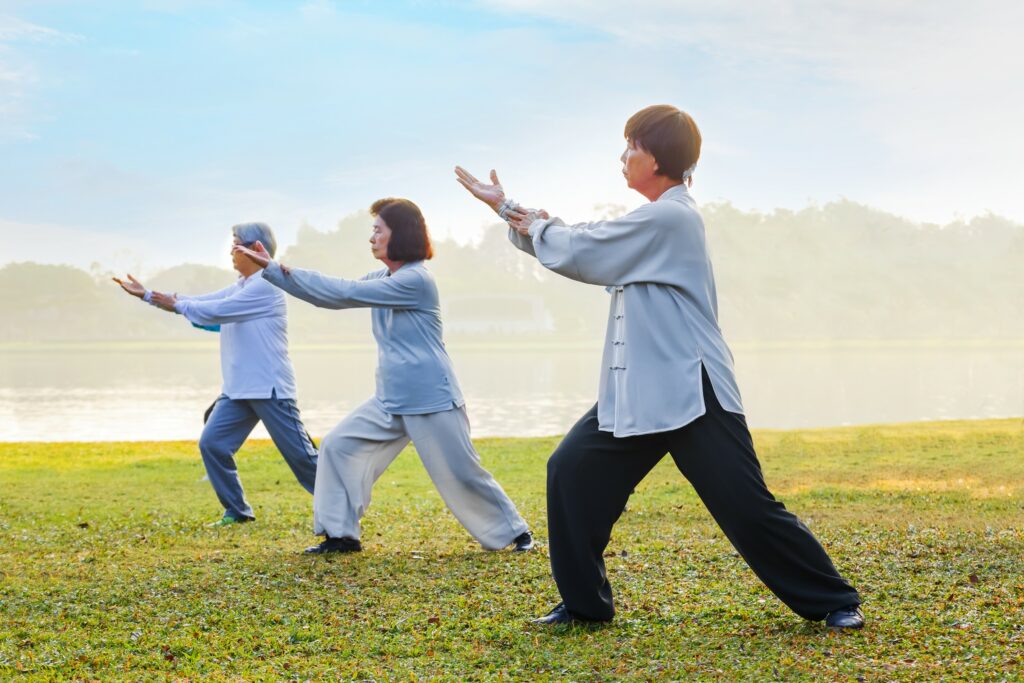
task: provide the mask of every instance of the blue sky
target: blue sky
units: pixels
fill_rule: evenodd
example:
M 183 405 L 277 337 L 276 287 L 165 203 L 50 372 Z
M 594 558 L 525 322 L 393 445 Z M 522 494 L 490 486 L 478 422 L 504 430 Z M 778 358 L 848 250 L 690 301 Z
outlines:
M 1024 22 L 1024 4 L 1009 2 L 840 2 L 706 3 L 675 1 L 490 0 L 481 2 L 259 2 L 164 0 L 77 3 L 36 1 L 0 3 L 0 260 L 30 260 L 148 271 L 185 261 L 225 265 L 228 226 L 244 220 L 267 220 L 287 245 L 303 222 L 324 229 L 383 195 L 405 195 L 422 205 L 435 234 L 471 240 L 493 218 L 452 180 L 451 169 L 457 162 L 481 173 L 496 166 L 511 196 L 577 221 L 589 218 L 598 204 L 638 205 L 643 199 L 624 188 L 619 170 L 622 125 L 631 112 L 651 103 L 671 102 L 695 115 L 706 140 L 694 190 L 700 201 L 728 200 L 745 209 L 795 208 L 845 197 L 918 220 L 940 222 L 992 211 L 1024 223 L 1024 136 L 1018 130 L 1024 114 L 1024 52 L 1015 33 Z

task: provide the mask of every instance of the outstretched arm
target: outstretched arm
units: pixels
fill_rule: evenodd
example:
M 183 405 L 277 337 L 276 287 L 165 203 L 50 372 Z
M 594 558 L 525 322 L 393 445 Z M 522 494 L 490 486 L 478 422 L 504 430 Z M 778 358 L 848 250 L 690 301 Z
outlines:
M 364 307 L 403 308 L 414 308 L 420 301 L 421 283 L 419 275 L 405 271 L 398 271 L 389 277 L 354 280 L 328 277 L 316 271 L 286 267 L 272 260 L 260 242 L 256 242 L 251 250 L 238 244 L 234 247 L 235 251 L 247 257 L 264 268 L 263 278 L 288 293 L 318 307 L 333 309 Z
M 700 252 L 694 248 L 702 237 L 702 232 L 694 229 L 677 215 L 668 213 L 672 209 L 650 202 L 620 218 L 568 226 L 558 218 L 545 218 L 536 214 L 514 217 L 512 224 L 517 233 L 530 239 L 538 260 L 548 269 L 575 280 L 596 285 L 622 285 L 640 282 L 657 282 L 673 284 L 673 273 L 677 272 L 679 263 Z
M 231 295 L 220 299 L 204 300 L 170 297 L 154 293 L 153 298 L 155 304 L 181 314 L 193 324 L 203 326 L 214 326 L 231 323 L 238 323 L 272 316 L 283 313 L 284 305 L 283 299 L 271 288 L 266 286 L 258 287 L 253 283 L 249 283 L 246 287 L 236 288 Z
M 407 271 L 398 271 L 390 276 L 356 280 L 328 277 L 316 271 L 296 268 L 286 268 L 272 260 L 263 271 L 264 279 L 290 294 L 316 306 L 331 309 L 370 307 L 402 309 L 415 308 L 421 300 L 421 282 L 419 274 Z

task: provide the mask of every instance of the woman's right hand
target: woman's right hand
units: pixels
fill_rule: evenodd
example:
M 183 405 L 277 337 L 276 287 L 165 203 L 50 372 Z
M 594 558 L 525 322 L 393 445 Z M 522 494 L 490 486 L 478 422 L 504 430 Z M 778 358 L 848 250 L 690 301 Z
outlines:
M 234 245 L 233 252 L 240 254 L 248 258 L 256 264 L 265 269 L 272 260 L 264 245 L 259 240 L 252 244 L 252 249 L 239 244 Z
M 481 181 L 460 166 L 455 166 L 456 180 L 475 197 L 489 206 L 496 213 L 505 200 L 505 194 L 495 170 L 490 170 L 490 179 L 492 184 L 489 185 Z

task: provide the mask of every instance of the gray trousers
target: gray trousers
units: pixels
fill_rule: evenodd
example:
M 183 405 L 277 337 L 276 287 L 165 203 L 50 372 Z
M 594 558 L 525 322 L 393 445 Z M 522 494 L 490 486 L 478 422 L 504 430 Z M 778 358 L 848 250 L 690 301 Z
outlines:
M 199 441 L 199 446 L 208 477 L 226 513 L 237 518 L 254 518 L 254 512 L 245 497 L 234 456 L 259 421 L 262 422 L 298 481 L 308 492 L 313 493 L 316 476 L 318 454 L 302 423 L 296 403 L 293 399 L 280 399 L 273 395 L 270 399 L 231 399 L 224 395 L 219 397 L 213 407 Z
M 323 439 L 314 495 L 314 533 L 331 537 L 359 539 L 361 519 L 370 503 L 372 485 L 411 440 L 429 476 L 449 509 L 463 526 L 485 549 L 494 550 L 507 546 L 528 528 L 515 506 L 490 473 L 484 469 L 470 439 L 470 426 L 464 407 L 423 415 L 394 415 L 386 412 L 372 399 L 353 411 Z

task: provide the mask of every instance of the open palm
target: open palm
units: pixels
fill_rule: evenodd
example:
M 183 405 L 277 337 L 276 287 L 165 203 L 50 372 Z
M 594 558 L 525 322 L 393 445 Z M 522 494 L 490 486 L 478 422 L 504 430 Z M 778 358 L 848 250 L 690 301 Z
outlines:
M 121 286 L 124 291 L 131 295 L 141 298 L 144 296 L 146 290 L 142 283 L 137 280 L 129 273 L 126 281 L 116 277 L 111 278 Z
M 495 171 L 491 169 L 490 176 L 491 184 L 487 184 L 481 181 L 460 166 L 455 166 L 456 180 L 473 195 L 496 211 L 505 200 L 504 190 Z

